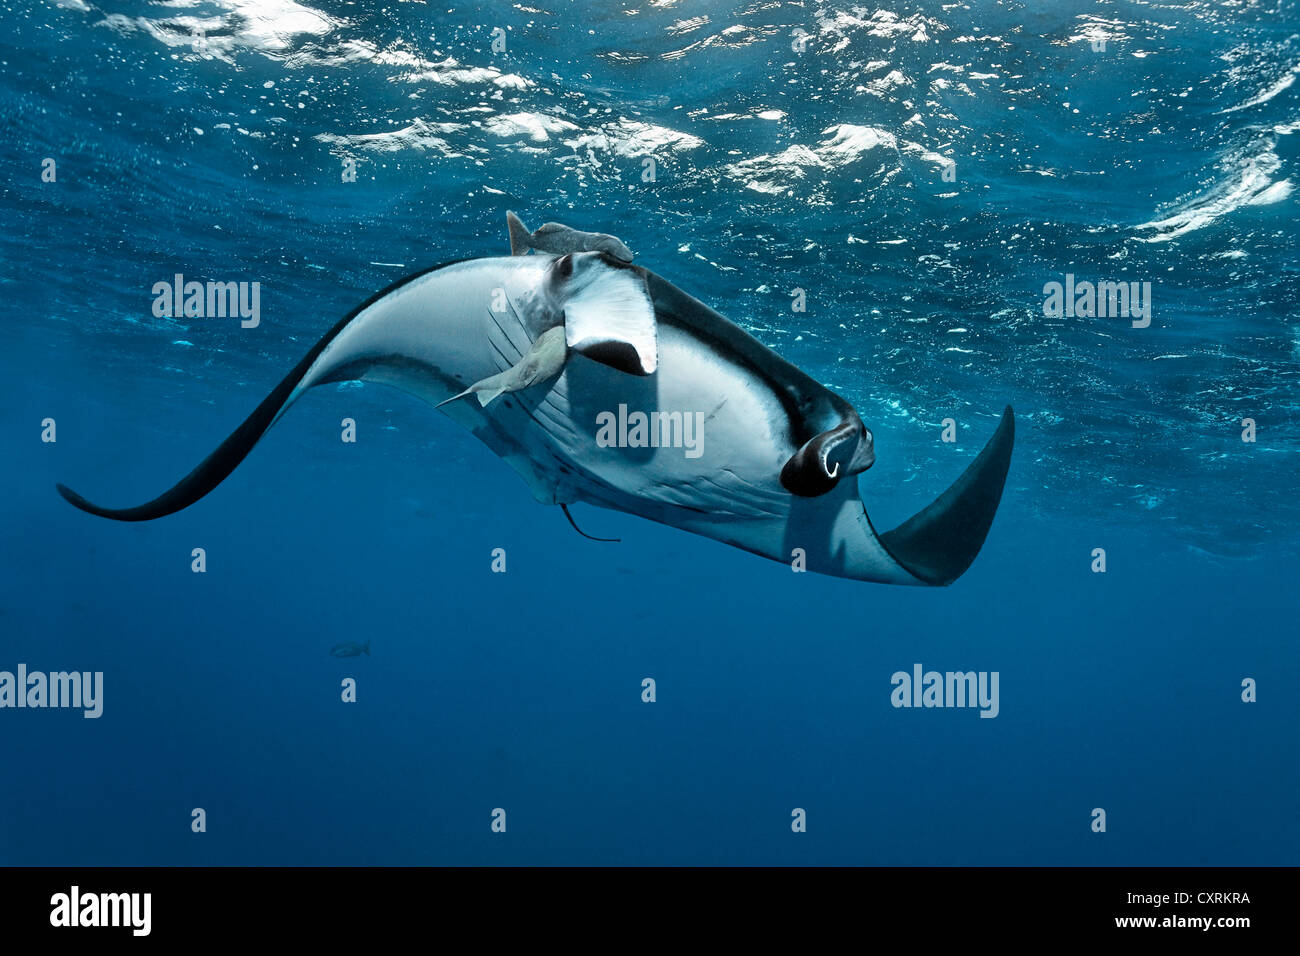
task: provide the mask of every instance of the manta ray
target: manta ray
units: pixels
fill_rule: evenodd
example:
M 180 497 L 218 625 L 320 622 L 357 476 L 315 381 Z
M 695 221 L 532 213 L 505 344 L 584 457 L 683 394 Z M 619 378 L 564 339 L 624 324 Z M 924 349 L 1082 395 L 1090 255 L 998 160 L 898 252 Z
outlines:
M 867 514 L 856 479 L 875 462 L 873 435 L 851 405 L 720 314 L 650 270 L 609 251 L 612 237 L 551 223 L 521 243 L 515 225 L 515 255 L 457 260 L 410 275 L 367 299 L 330 329 L 233 433 L 176 485 L 145 505 L 104 508 L 59 484 L 62 497 L 85 512 L 122 521 L 155 520 L 190 506 L 217 487 L 306 390 L 328 383 L 356 381 L 392 386 L 426 401 L 465 427 L 521 476 L 538 502 L 564 507 L 580 502 L 636 515 L 818 573 L 870 582 L 943 586 L 964 574 L 982 547 L 1002 495 L 1014 441 L 1014 415 L 1009 406 L 982 452 L 934 502 L 893 530 L 878 534 Z M 699 426 L 693 453 L 682 440 L 691 424 Z

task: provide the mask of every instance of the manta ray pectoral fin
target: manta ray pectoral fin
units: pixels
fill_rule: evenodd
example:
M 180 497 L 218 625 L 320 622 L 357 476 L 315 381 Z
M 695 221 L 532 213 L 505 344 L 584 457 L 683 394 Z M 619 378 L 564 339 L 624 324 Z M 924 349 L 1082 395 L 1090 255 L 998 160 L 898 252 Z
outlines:
M 562 370 L 566 355 L 565 331 L 559 326 L 549 329 L 537 338 L 529 349 L 510 369 L 483 379 L 450 398 L 438 403 L 437 408 L 473 394 L 477 397 L 481 407 L 485 407 L 493 400 L 503 394 L 518 391 L 553 378 Z
M 654 308 L 643 273 L 614 257 L 603 253 L 585 253 L 562 257 L 554 267 L 562 283 L 566 341 L 569 347 L 589 358 L 630 374 L 650 376 L 657 368 L 656 322 Z
M 1009 405 L 1004 411 L 998 428 L 983 450 L 956 481 L 931 504 L 895 529 L 879 536 L 880 542 L 894 560 L 923 583 L 940 586 L 949 584 L 968 569 L 983 545 L 998 507 L 1009 468 L 1014 439 L 1014 413 Z
M 780 545 L 757 550 L 783 562 L 794 547 L 806 548 L 809 569 L 857 580 L 906 585 L 946 586 L 966 572 L 980 551 L 991 528 L 1009 469 L 1014 441 L 1014 414 L 1007 406 L 997 429 L 982 451 L 949 488 L 924 509 L 888 533 L 877 532 L 854 483 L 839 483 L 833 490 L 815 497 L 795 497 Z
M 171 488 L 154 499 L 138 506 L 123 508 L 107 508 L 94 504 L 64 485 L 56 485 L 58 492 L 72 505 L 91 514 L 116 520 L 130 522 L 151 520 L 175 513 L 198 501 L 221 483 L 244 459 L 264 435 L 306 388 L 327 382 L 359 379 L 364 370 L 350 366 L 328 370 L 329 374 L 311 378 L 311 372 L 327 350 L 350 325 L 372 307 L 404 287 L 411 287 L 415 281 L 457 263 L 448 261 L 399 280 L 368 298 L 336 323 L 230 435 L 195 468 Z
M 379 293 L 347 315 L 325 334 L 299 363 L 259 405 L 235 431 L 176 485 L 153 500 L 137 506 L 117 509 L 95 505 L 63 484 L 56 484 L 57 490 L 70 504 L 90 514 L 121 521 L 145 521 L 165 516 L 186 508 L 207 494 L 230 474 L 296 398 L 303 378 L 328 345 L 364 308 L 384 293 Z

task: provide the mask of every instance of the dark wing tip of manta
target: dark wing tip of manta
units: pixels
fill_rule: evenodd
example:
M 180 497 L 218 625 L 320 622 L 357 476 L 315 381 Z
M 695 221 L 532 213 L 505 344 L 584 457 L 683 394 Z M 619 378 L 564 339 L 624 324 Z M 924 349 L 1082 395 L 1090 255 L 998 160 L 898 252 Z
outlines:
M 56 488 L 62 497 L 71 504 L 81 510 L 98 516 L 123 520 L 140 520 L 129 516 L 135 509 L 106 509 L 92 503 L 63 484 L 56 484 Z
M 979 455 L 953 484 L 930 505 L 895 529 L 880 536 L 881 543 L 900 564 L 919 579 L 930 585 L 943 586 L 951 583 L 967 570 L 979 552 L 991 527 L 1003 490 L 1010 463 L 1015 431 L 1013 409 L 1007 405 L 996 431 Z
M 274 420 L 295 386 L 321 349 L 320 344 L 272 391 L 246 420 L 202 462 L 170 489 L 151 501 L 131 508 L 111 509 L 95 505 L 62 484 L 56 486 L 60 494 L 72 505 L 93 515 L 121 521 L 146 521 L 170 515 L 187 507 L 203 497 L 224 480 L 248 454 Z
M 135 507 L 114 509 L 97 506 L 62 484 L 55 485 L 63 498 L 79 509 L 97 516 L 123 521 L 145 521 L 170 515 L 198 501 L 224 480 L 246 456 L 274 422 L 295 388 L 330 342 L 356 317 L 377 301 L 409 282 L 464 260 L 452 260 L 422 270 L 400 279 L 372 295 L 342 318 L 322 337 L 234 432 L 195 468 L 172 488 L 153 500 Z

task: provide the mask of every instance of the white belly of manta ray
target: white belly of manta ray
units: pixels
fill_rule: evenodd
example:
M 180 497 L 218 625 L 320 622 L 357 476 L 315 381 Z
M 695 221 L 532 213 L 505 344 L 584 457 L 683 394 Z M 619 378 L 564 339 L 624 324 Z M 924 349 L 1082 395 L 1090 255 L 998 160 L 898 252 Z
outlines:
M 1014 419 L 1009 407 L 985 449 L 945 493 L 894 531 L 877 534 L 858 495 L 856 477 L 875 461 L 871 435 L 850 405 L 721 316 L 658 276 L 605 251 L 474 259 L 436 268 L 395 284 L 337 324 L 225 442 L 178 484 L 151 502 L 133 508 L 103 509 L 60 484 L 64 498 L 92 514 L 131 522 L 162 517 L 198 501 L 225 478 L 288 408 L 314 385 L 351 379 L 393 386 L 427 401 L 468 429 L 522 476 L 539 502 L 564 505 L 581 502 L 634 514 L 823 574 L 884 583 L 946 585 L 966 571 L 984 542 L 1000 499 L 1014 441 Z

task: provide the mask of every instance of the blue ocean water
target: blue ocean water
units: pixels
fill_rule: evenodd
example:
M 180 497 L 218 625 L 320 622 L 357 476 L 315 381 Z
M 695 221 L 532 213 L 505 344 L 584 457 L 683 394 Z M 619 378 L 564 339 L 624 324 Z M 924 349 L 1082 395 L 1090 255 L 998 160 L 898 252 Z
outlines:
M 800 3 L 558 2 L 446 5 L 232 0 L 94 3 L 0 2 L 0 207 L 3 546 L 0 550 L 0 669 L 103 671 L 103 713 L 0 708 L 0 862 L 11 864 L 1292 864 L 1297 863 L 1297 600 L 1300 324 L 1295 245 L 1300 17 L 1293 2 Z M 397 278 L 444 260 L 506 253 L 505 211 L 620 235 L 644 264 L 720 311 L 854 404 L 876 437 L 877 464 L 859 482 L 876 525 L 890 528 L 941 492 L 980 449 L 1006 403 L 1017 409 L 1017 446 L 1002 506 L 981 556 L 949 589 L 899 588 L 819 577 L 619 513 L 575 506 L 583 529 L 621 544 L 583 540 L 474 437 L 407 395 L 374 386 L 328 385 L 303 398 L 223 485 L 192 508 L 156 522 L 121 525 L 75 511 L 54 492 L 59 481 L 112 506 L 149 500 L 207 456 L 340 316 Z M 152 286 L 174 276 L 261 282 L 261 322 L 154 317 Z M 891 674 L 924 668 L 999 672 L 1000 713 L 891 706 Z M 1151 321 L 1044 314 L 1044 286 L 1066 278 L 1151 283 Z M 332 645 L 370 640 L 370 656 L 332 658 Z M 508 573 L 490 572 L 494 548 L 507 550 Z M 357 443 L 338 440 L 345 417 L 357 421 Z M 191 573 L 192 549 L 206 550 L 207 572 Z

